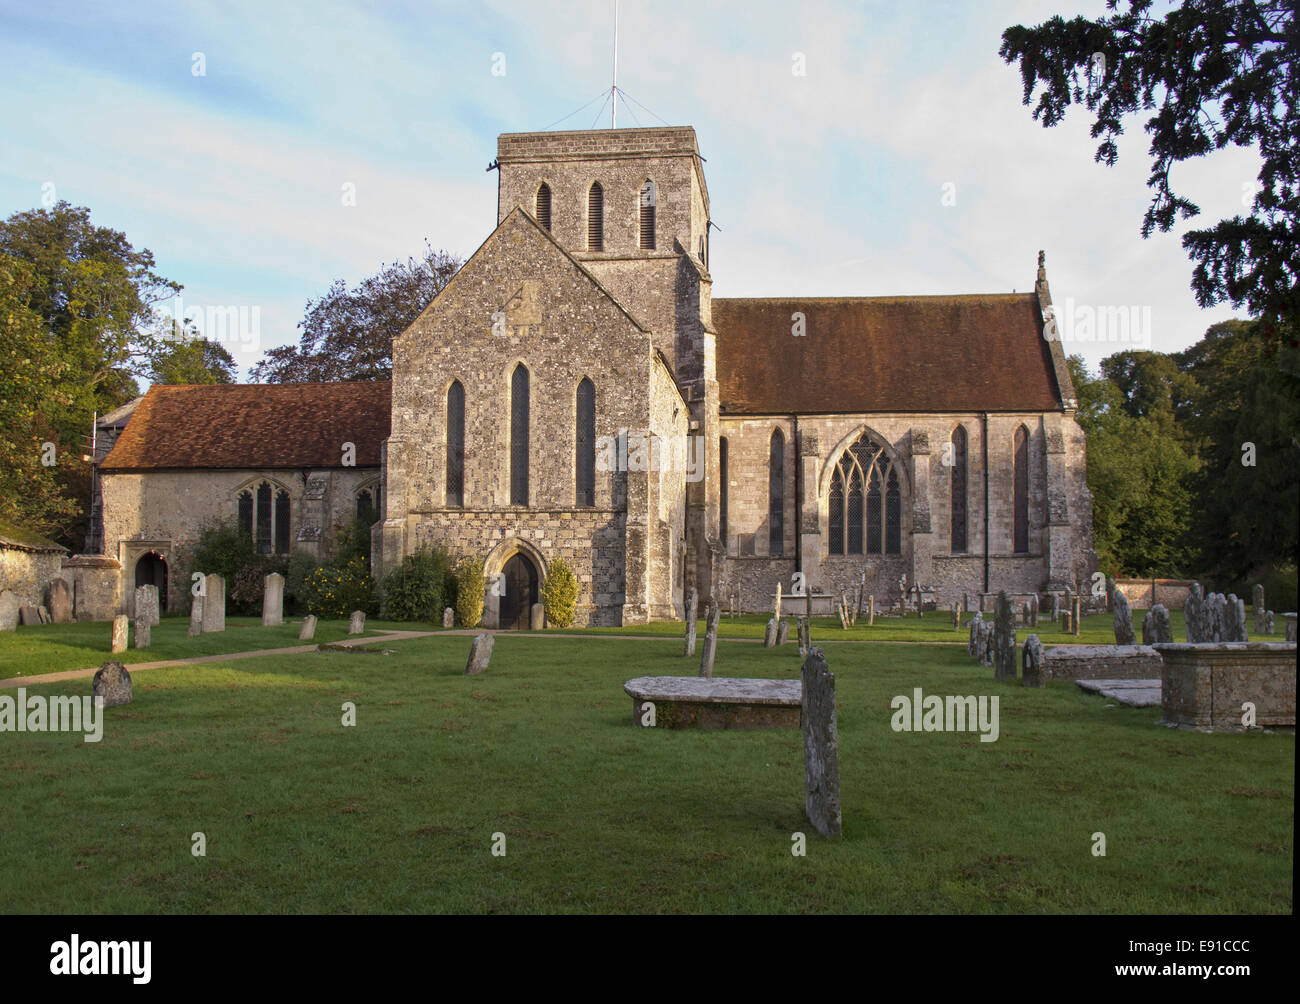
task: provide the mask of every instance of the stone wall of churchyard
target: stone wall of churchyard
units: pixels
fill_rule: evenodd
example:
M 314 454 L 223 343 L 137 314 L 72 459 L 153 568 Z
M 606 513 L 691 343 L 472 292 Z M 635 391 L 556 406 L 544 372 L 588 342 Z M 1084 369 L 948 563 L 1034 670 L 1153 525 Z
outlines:
M 8 590 L 14 593 L 21 605 L 38 606 L 45 604 L 45 595 L 50 582 L 59 576 L 63 553 L 62 549 L 55 551 L 36 550 L 8 546 L 0 542 L 0 591 Z
M 369 489 L 372 499 L 379 484 L 379 468 L 360 467 L 316 470 L 226 470 L 204 469 L 131 473 L 102 472 L 105 554 L 121 562 L 119 603 L 124 613 L 132 594 L 136 564 L 142 556 L 154 551 L 169 565 L 167 609 L 180 609 L 187 584 L 176 580 L 172 567 L 194 545 L 202 528 L 217 521 L 238 519 L 238 495 L 268 481 L 274 494 L 286 490 L 290 499 L 290 551 L 303 548 L 323 560 L 333 555 L 339 532 L 356 518 L 358 493 Z
M 917 414 L 750 418 L 722 416 L 721 429 L 728 442 L 728 553 L 742 566 L 747 556 L 769 556 L 769 450 L 773 430 L 780 429 L 786 438 L 783 553 L 794 558 L 795 492 L 801 492 L 803 568 L 814 588 L 848 589 L 866 568 L 868 591 L 876 593 L 878 605 L 896 592 L 899 575 L 933 588 L 940 607 L 983 589 L 985 532 L 983 425 L 981 415 L 927 415 Z M 990 589 L 1024 593 L 1068 583 L 1096 568 L 1091 548 L 1091 498 L 1086 486 L 1085 437 L 1073 419 L 1061 413 L 990 415 L 988 419 Z M 828 498 L 833 464 L 864 429 L 885 446 L 898 471 L 902 494 L 900 555 L 829 555 Z M 951 474 L 944 450 L 959 422 L 967 433 L 967 549 L 953 554 Z M 1022 424 L 1028 432 L 1028 553 L 1014 553 L 1014 435 Z M 799 449 L 799 485 L 796 481 L 796 430 L 801 443 L 816 444 L 815 457 Z M 764 609 L 767 585 L 757 597 L 745 596 L 746 608 Z

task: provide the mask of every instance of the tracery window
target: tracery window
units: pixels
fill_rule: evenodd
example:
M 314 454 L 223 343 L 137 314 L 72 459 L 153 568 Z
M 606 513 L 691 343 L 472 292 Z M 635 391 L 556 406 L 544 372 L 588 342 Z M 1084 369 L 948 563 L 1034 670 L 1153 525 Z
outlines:
M 843 453 L 833 471 L 828 497 L 829 553 L 833 555 L 896 554 L 901 553 L 901 486 L 897 471 L 885 450 L 864 434 Z

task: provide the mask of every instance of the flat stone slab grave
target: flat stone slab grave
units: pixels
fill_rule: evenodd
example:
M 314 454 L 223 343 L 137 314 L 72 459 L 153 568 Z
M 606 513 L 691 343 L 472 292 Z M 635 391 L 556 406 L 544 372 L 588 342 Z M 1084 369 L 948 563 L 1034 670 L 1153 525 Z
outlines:
M 1080 688 L 1134 707 L 1145 707 L 1160 706 L 1162 702 L 1162 681 L 1158 679 L 1092 679 L 1075 681 Z
M 802 682 L 797 680 L 647 676 L 626 681 L 623 689 L 632 698 L 634 722 L 639 726 L 649 727 L 646 704 L 654 704 L 654 727 L 665 728 L 738 729 L 799 729 L 801 724 Z

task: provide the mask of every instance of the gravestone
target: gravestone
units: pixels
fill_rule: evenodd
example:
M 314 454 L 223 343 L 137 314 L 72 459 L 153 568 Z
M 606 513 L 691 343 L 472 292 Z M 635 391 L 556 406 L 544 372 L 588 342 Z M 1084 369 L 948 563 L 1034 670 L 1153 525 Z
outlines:
M 1067 611 L 1064 610 L 1060 612 L 1060 630 L 1064 633 L 1071 633 L 1071 614 Z
M 53 619 L 47 607 L 43 604 L 38 606 L 38 616 L 41 624 L 46 624 L 53 623 Z
M 719 609 L 716 602 L 710 601 L 708 608 L 706 622 L 706 633 L 702 650 L 700 670 L 698 676 L 712 678 L 716 652 Z
M 1291 643 L 1297 642 L 1297 613 L 1293 612 L 1287 612 L 1282 615 L 1285 622 L 1285 629 L 1284 638 L 1286 642 Z
M 1186 641 L 1191 644 L 1206 641 L 1206 611 L 1204 594 L 1200 582 L 1194 582 L 1190 588 L 1184 604 L 1184 614 Z
M 1113 626 L 1116 645 L 1133 645 L 1137 643 L 1133 627 L 1131 611 L 1126 597 L 1122 591 L 1115 589 L 1112 594 L 1113 620 Z
M 1226 600 L 1224 611 L 1223 641 L 1228 642 L 1248 642 L 1246 617 L 1244 600 L 1230 593 Z
M 476 675 L 484 671 L 488 668 L 494 642 L 494 635 L 486 633 L 476 636 L 473 640 L 466 668 L 465 675 Z
M 685 637 L 683 657 L 688 657 L 695 654 L 697 634 L 698 606 L 698 590 L 693 584 L 687 589 L 685 619 Z
M 788 639 L 789 618 L 782 618 L 779 623 L 776 644 L 779 647 L 787 643 Z
M 1259 634 L 1272 632 L 1266 630 L 1266 606 L 1265 591 L 1262 584 L 1256 584 L 1253 588 L 1252 599 L 1255 624 L 1255 632 Z
M 994 647 L 993 657 L 995 672 L 995 679 L 1000 681 L 1015 680 L 1017 675 L 1016 656 L 1016 638 L 1015 621 L 1011 602 L 1005 591 L 999 591 L 996 603 Z
M 1058 622 L 1061 614 L 1061 597 L 1059 593 L 1053 591 L 1052 596 L 1052 613 L 1051 618 L 1053 623 Z
M 203 616 L 203 633 L 225 631 L 225 582 L 222 576 L 215 574 L 207 574 L 204 581 Z
M 120 662 L 106 660 L 99 668 L 94 675 L 92 683 L 92 697 L 103 698 L 103 707 L 113 707 L 131 703 L 133 694 L 130 674 Z
M 540 631 L 545 629 L 545 615 L 544 606 L 541 602 L 533 604 L 530 608 L 529 628 L 533 631 Z
M 805 808 L 809 820 L 822 836 L 838 839 L 843 831 L 839 788 L 838 747 L 834 676 L 830 673 L 821 648 L 814 648 L 803 662 L 801 671 L 802 683 L 801 728 L 803 733 L 806 792 Z
M 781 617 L 782 609 L 782 585 L 778 580 L 775 590 L 773 612 L 773 618 L 779 621 Z
M 1271 611 L 1267 611 L 1265 623 L 1265 633 L 1271 636 L 1275 633 L 1275 612 Z
M 1081 631 L 1082 609 L 1082 603 L 1081 596 L 1076 594 L 1073 599 L 1070 621 L 1072 633 L 1076 636 L 1080 635 Z
M 187 632 L 189 637 L 195 637 L 202 633 L 203 627 L 203 614 L 205 597 L 191 595 L 191 606 L 189 626 Z
M 1224 641 L 1223 631 L 1225 618 L 1226 597 L 1218 593 L 1210 593 L 1206 599 L 1206 634 L 1205 641 L 1217 643 Z
M 980 649 L 979 659 L 982 665 L 992 666 L 994 659 L 995 637 L 995 621 L 985 621 L 981 623 L 980 639 L 979 643 Z
M 868 626 L 874 626 L 875 608 L 875 599 L 874 594 L 871 594 L 869 598 L 868 613 Z
M 317 616 L 309 614 L 303 620 L 299 635 L 299 641 L 305 641 L 313 640 L 317 624 Z
M 115 653 L 125 652 L 128 646 L 129 624 L 129 618 L 124 614 L 116 615 L 113 621 L 110 652 Z
M 1029 610 L 1030 618 L 1029 623 L 1031 627 L 1037 627 L 1039 618 L 1039 600 L 1037 594 L 1031 596 L 1029 603 Z
M 364 633 L 365 629 L 365 612 L 356 610 L 351 613 L 350 617 L 348 635 L 358 635 Z
M 151 626 L 149 614 L 147 608 L 136 615 L 134 623 L 134 647 L 138 649 L 148 648 L 151 644 Z
M 810 620 L 805 616 L 800 616 L 797 622 L 797 638 L 800 657 L 806 657 L 811 650 L 810 631 Z
M 48 590 L 48 597 L 50 614 L 53 622 L 58 624 L 69 623 L 73 622 L 72 592 L 67 581 L 61 578 L 56 578 L 51 581 Z
M 278 626 L 283 624 L 283 612 L 284 576 L 278 573 L 271 573 L 264 578 L 264 591 L 262 615 L 262 626 Z
M 778 621 L 770 617 L 766 625 L 763 643 L 763 648 L 773 648 L 776 644 L 778 629 Z
M 0 595 L 0 631 L 14 631 L 18 624 L 20 603 L 16 594 L 8 590 L 1 590 Z
M 982 613 L 977 611 L 972 619 L 969 623 L 968 650 L 968 655 L 974 658 L 979 658 L 979 650 L 978 646 L 980 637 L 981 625 L 983 620 Z
M 144 585 L 136 588 L 134 594 L 133 616 L 138 619 L 142 613 L 148 614 L 149 626 L 158 626 L 160 622 L 159 601 L 159 593 L 156 585 Z
M 454 621 L 455 613 L 453 607 L 446 607 L 443 612 L 442 625 L 443 629 L 450 629 L 454 627 Z
M 1045 686 L 1046 675 L 1044 658 L 1045 654 L 1041 641 L 1036 634 L 1030 634 L 1026 640 L 1023 648 L 1022 659 L 1022 686 L 1028 687 L 1041 688 Z
M 959 601 L 953 600 L 951 607 L 951 618 L 952 626 L 954 631 L 959 631 L 960 627 L 960 619 L 961 615 Z
M 28 605 L 20 606 L 19 613 L 20 623 L 24 626 L 32 626 L 41 624 L 40 614 L 37 607 Z
M 1142 626 L 1142 645 L 1152 645 L 1160 643 L 1172 643 L 1172 632 L 1170 615 L 1166 607 L 1160 604 L 1155 604 L 1148 612 L 1144 618 Z

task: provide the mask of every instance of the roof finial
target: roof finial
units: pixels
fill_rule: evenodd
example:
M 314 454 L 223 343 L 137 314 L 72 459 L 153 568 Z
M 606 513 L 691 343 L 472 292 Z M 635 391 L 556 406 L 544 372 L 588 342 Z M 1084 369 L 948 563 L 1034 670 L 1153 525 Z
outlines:
M 1038 253 L 1038 269 L 1037 278 L 1039 282 L 1046 282 L 1045 259 L 1045 251 L 1041 250 Z

